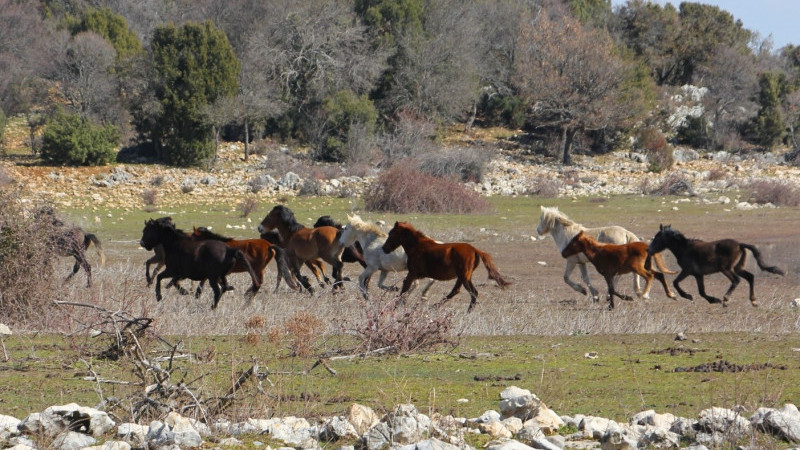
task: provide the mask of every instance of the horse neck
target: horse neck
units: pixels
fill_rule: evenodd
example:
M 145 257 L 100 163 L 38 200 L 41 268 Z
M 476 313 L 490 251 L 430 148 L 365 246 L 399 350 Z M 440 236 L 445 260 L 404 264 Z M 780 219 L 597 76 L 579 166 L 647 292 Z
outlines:
M 561 221 L 556 220 L 550 232 L 560 251 L 563 250 L 578 233 L 585 230 L 585 228 L 579 224 L 565 225 Z
M 380 241 L 378 238 L 378 234 L 368 231 L 359 231 L 357 237 L 357 241 L 361 244 L 362 248 L 366 249 L 372 246 Z M 383 240 L 385 243 L 385 238 Z
M 597 242 L 585 236 L 580 240 L 581 248 L 581 252 L 586 255 L 589 260 L 594 260 L 598 252 L 599 246 Z

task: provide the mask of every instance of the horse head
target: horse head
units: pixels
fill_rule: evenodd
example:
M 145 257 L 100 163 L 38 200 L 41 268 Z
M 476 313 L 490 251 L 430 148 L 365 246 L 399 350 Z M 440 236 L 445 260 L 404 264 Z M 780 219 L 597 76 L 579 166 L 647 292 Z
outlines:
M 674 242 L 675 239 L 680 233 L 672 229 L 670 225 L 659 224 L 659 230 L 654 237 L 648 246 L 647 250 L 648 254 L 652 255 L 660 252 L 668 248 L 671 242 Z
M 570 241 L 564 248 L 561 253 L 562 257 L 567 258 L 576 254 L 581 253 L 585 250 L 585 240 L 586 240 L 584 232 L 580 231 L 577 235 L 573 237 Z
M 146 249 L 151 250 L 159 244 L 163 244 L 165 240 L 176 240 L 187 236 L 185 233 L 177 229 L 171 217 L 164 217 L 157 219 L 150 219 L 144 222 L 144 226 L 142 238 L 139 244 Z
M 262 233 L 278 228 L 278 229 L 285 228 L 288 234 L 303 226 L 298 223 L 293 212 L 288 207 L 281 205 L 276 205 L 267 215 L 260 224 L 258 228 L 259 232 Z

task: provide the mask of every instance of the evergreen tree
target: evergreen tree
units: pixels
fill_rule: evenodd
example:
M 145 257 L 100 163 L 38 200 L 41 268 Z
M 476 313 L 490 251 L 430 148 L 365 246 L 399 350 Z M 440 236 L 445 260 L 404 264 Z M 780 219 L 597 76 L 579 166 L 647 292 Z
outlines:
M 784 130 L 783 117 L 781 110 L 781 100 L 785 86 L 785 77 L 779 74 L 768 72 L 761 75 L 759 82 L 760 90 L 758 100 L 760 107 L 758 114 L 755 119 L 754 128 L 754 138 L 756 143 L 770 149 L 779 141 L 782 136 Z
M 161 156 L 167 163 L 180 166 L 197 165 L 207 162 L 213 152 L 211 141 L 211 131 L 204 113 L 206 106 L 223 97 L 235 95 L 238 89 L 238 79 L 240 64 L 224 32 L 216 28 L 210 21 L 201 24 L 188 23 L 178 28 L 172 25 L 156 28 L 152 44 L 152 63 L 157 74 L 156 97 L 161 105 L 160 115 L 155 122 L 159 129 L 158 144 L 169 143 L 161 152 Z

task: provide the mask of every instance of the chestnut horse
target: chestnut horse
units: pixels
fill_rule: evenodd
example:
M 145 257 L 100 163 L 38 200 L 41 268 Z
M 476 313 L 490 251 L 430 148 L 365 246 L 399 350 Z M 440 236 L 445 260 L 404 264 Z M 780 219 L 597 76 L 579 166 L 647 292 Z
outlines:
M 260 234 L 276 228 L 285 246 L 290 268 L 295 276 L 308 291 L 314 293 L 306 278 L 301 276 L 299 270 L 302 264 L 319 258 L 332 265 L 335 282 L 333 288 L 334 290 L 343 288 L 342 279 L 342 266 L 341 255 L 344 248 L 339 244 L 338 235 L 340 230 L 331 226 L 308 228 L 297 222 L 294 214 L 289 208 L 282 205 L 277 205 L 267 214 L 258 227 Z
M 648 252 L 652 254 L 668 249 L 674 254 L 680 267 L 681 271 L 673 282 L 675 288 L 682 297 L 692 300 L 692 296 L 681 289 L 678 283 L 691 274 L 695 277 L 700 295 L 710 303 L 721 303 L 726 308 L 730 296 L 740 281 L 740 276 L 745 278 L 749 284 L 749 293 L 752 306 L 759 306 L 754 293 L 754 275 L 748 271 L 744 269 L 747 255 L 745 250 L 751 251 L 760 269 L 766 271 L 780 275 L 785 275 L 782 270 L 774 266 L 766 266 L 757 248 L 752 245 L 738 242 L 732 239 L 726 239 L 708 242 L 696 239 L 686 238 L 683 234 L 669 226 L 660 225 L 658 232 L 648 247 Z M 704 284 L 704 275 L 712 274 L 718 272 L 722 273 L 732 282 L 722 300 L 706 294 Z
M 414 228 L 411 224 L 404 222 L 396 222 L 394 226 L 390 231 L 382 247 L 383 253 L 389 253 L 402 246 L 407 256 L 407 264 L 408 272 L 401 289 L 401 296 L 411 288 L 415 281 L 421 278 L 430 278 L 443 281 L 456 278 L 456 282 L 452 290 L 439 305 L 443 304 L 457 294 L 463 284 L 471 297 L 467 312 L 471 312 L 477 301 L 478 292 L 471 280 L 473 272 L 482 260 L 487 270 L 489 278 L 494 280 L 502 289 L 511 284 L 500 275 L 489 254 L 481 251 L 466 243 L 439 243 Z
M 222 293 L 220 283 L 236 263 L 241 264 L 248 269 L 254 286 L 260 286 L 257 276 L 250 265 L 246 256 L 241 250 L 229 247 L 222 242 L 213 240 L 199 242 L 194 240 L 184 232 L 176 228 L 171 220 L 151 220 L 146 221 L 140 243 L 146 250 L 153 250 L 155 246 L 162 244 L 164 249 L 166 269 L 157 275 L 155 292 L 157 301 L 162 300 L 161 289 L 161 282 L 163 278 L 170 277 L 176 280 L 187 278 L 197 281 L 208 280 L 214 294 L 212 309 L 216 308 Z
M 605 279 L 608 287 L 608 293 L 609 309 L 614 309 L 615 305 L 614 299 L 615 295 L 624 300 L 633 300 L 630 296 L 621 294 L 616 291 L 614 284 L 615 276 L 632 272 L 646 279 L 646 285 L 640 297 L 649 299 L 649 291 L 654 277 L 661 282 L 668 297 L 675 298 L 675 294 L 671 292 L 667 284 L 663 273 L 652 270 L 651 256 L 648 252 L 648 245 L 644 242 L 632 242 L 625 244 L 607 244 L 599 242 L 581 230 L 567 245 L 561 252 L 562 257 L 567 258 L 573 255 L 583 253 Z
M 277 293 L 282 277 L 291 289 L 295 290 L 299 287 L 292 276 L 286 263 L 285 250 L 280 247 L 262 239 L 244 239 L 240 240 L 222 236 L 204 227 L 194 227 L 192 237 L 195 241 L 216 240 L 223 242 L 230 247 L 240 249 L 245 253 L 252 268 L 258 276 L 259 285 L 263 283 L 263 275 L 267 265 L 275 258 L 278 273 L 274 292 Z M 244 272 L 248 271 L 247 267 L 237 262 L 230 272 Z M 259 286 L 253 285 L 250 289 L 254 295 L 258 292 Z

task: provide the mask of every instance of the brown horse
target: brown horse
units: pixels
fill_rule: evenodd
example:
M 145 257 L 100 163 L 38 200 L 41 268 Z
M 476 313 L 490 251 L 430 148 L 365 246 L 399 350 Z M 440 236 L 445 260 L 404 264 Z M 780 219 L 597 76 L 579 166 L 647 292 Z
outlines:
M 648 252 L 652 254 L 668 249 L 674 254 L 680 267 L 681 271 L 673 282 L 675 288 L 682 297 L 692 300 L 692 296 L 681 289 L 678 283 L 691 274 L 695 277 L 700 295 L 710 303 L 721 303 L 726 308 L 730 296 L 740 281 L 740 275 L 748 281 L 750 289 L 749 293 L 752 306 L 759 306 L 754 293 L 754 275 L 748 271 L 744 269 L 747 255 L 745 250 L 751 251 L 760 269 L 766 271 L 780 275 L 785 275 L 782 270 L 774 266 L 766 266 L 757 248 L 752 245 L 738 242 L 732 239 L 726 239 L 708 242 L 696 239 L 686 238 L 683 234 L 669 226 L 660 225 L 660 229 L 648 247 Z M 731 282 L 730 286 L 722 300 L 706 294 L 703 275 L 722 272 Z
M 466 243 L 439 243 L 414 228 L 411 224 L 404 222 L 396 222 L 382 247 L 383 252 L 387 254 L 402 246 L 407 256 L 407 262 L 408 272 L 401 289 L 400 296 L 408 291 L 417 279 L 424 278 L 430 278 L 443 281 L 456 278 L 456 283 L 451 291 L 440 304 L 444 303 L 458 293 L 463 285 L 469 293 L 471 297 L 467 312 L 471 312 L 477 301 L 478 292 L 471 280 L 473 272 L 482 260 L 487 270 L 489 278 L 494 280 L 502 289 L 511 284 L 500 275 L 489 254 L 481 251 Z
M 651 256 L 648 252 L 648 245 L 644 242 L 632 242 L 625 244 L 609 244 L 601 243 L 585 233 L 581 230 L 567 245 L 561 252 L 562 257 L 567 258 L 575 254 L 583 253 L 605 279 L 608 287 L 608 293 L 609 309 L 613 309 L 615 305 L 614 300 L 615 295 L 625 300 L 633 300 L 630 296 L 618 293 L 614 287 L 614 276 L 633 272 L 646 280 L 646 284 L 641 297 L 648 298 L 653 278 L 659 279 L 668 297 L 675 298 L 675 294 L 670 291 L 663 273 L 652 270 Z
M 192 237 L 195 241 L 216 240 L 223 242 L 230 247 L 242 250 L 246 255 L 251 266 L 258 276 L 259 286 L 263 283 L 263 275 L 267 265 L 275 258 L 278 273 L 274 292 L 277 293 L 282 278 L 291 289 L 297 290 L 298 286 L 291 274 L 286 262 L 285 250 L 280 247 L 262 239 L 245 239 L 239 240 L 219 235 L 204 227 L 194 227 Z M 238 272 L 247 272 L 248 268 L 237 262 L 231 270 L 231 273 Z M 252 291 L 254 296 L 260 287 L 254 284 L 248 292 Z
M 288 208 L 282 205 L 278 205 L 273 208 L 267 216 L 263 219 L 258 228 L 260 233 L 276 229 L 285 245 L 290 268 L 295 276 L 308 291 L 314 293 L 306 278 L 300 275 L 299 270 L 301 265 L 319 258 L 332 265 L 333 269 L 334 285 L 334 290 L 342 288 L 342 266 L 341 255 L 343 251 L 338 239 L 339 230 L 331 226 L 308 228 L 297 222 L 294 213 Z
M 49 244 L 56 254 L 63 256 L 69 256 L 75 259 L 72 271 L 63 282 L 70 280 L 82 267 L 87 274 L 87 287 L 92 287 L 92 276 L 91 267 L 86 256 L 86 251 L 93 243 L 99 255 L 101 265 L 105 265 L 105 255 L 100 241 L 96 235 L 87 232 L 76 226 L 71 226 L 56 217 L 54 209 L 48 205 L 36 211 L 34 216 L 35 220 L 43 222 L 46 226 L 51 227 L 53 231 L 49 238 Z

